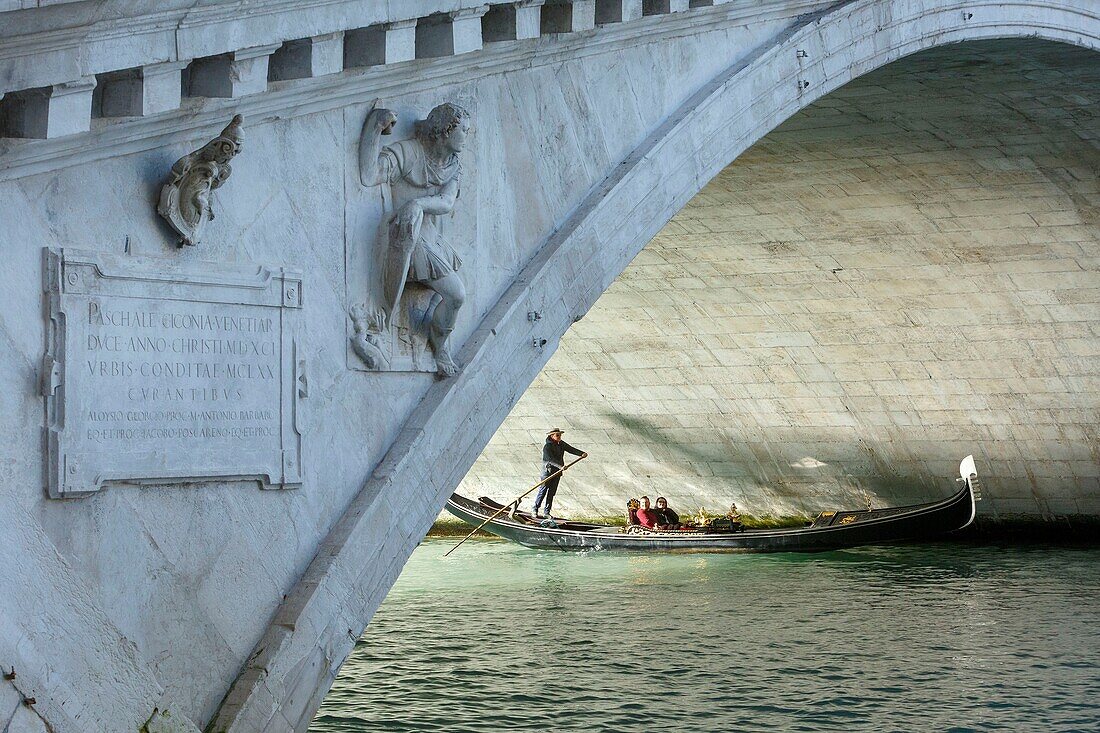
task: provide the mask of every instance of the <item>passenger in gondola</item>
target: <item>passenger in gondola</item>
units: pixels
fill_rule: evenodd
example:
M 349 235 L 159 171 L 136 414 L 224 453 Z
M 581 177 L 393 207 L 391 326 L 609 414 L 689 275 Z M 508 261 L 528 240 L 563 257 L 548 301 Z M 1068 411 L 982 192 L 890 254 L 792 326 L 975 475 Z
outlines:
M 640 506 L 639 500 L 635 498 L 632 498 L 628 500 L 626 507 L 626 517 L 628 526 L 637 526 L 639 523 L 637 516 L 637 511 Z
M 655 508 L 654 510 L 658 517 L 658 525 L 664 527 L 679 528 L 680 524 L 680 519 L 677 513 L 668 506 L 667 501 L 664 497 L 658 497 L 655 502 Z
M 645 528 L 654 529 L 658 528 L 658 515 L 651 507 L 650 499 L 644 495 L 640 500 L 641 506 L 636 512 L 638 524 Z

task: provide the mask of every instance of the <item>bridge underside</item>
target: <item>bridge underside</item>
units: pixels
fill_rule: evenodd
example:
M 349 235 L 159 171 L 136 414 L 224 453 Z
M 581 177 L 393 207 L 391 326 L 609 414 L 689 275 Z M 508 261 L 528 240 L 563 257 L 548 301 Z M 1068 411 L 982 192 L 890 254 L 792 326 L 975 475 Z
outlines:
M 606 300 L 578 324 L 516 418 L 528 435 L 508 449 L 491 493 L 509 493 L 534 472 L 533 446 L 554 419 L 605 461 L 571 486 L 616 508 L 636 491 L 728 500 L 733 482 L 752 509 L 799 510 L 803 496 L 870 489 L 886 502 L 929 493 L 962 453 L 975 452 L 990 476 L 988 512 L 1032 512 L 1095 511 L 1096 340 L 1095 211 L 1095 77 L 1073 69 L 1071 45 L 1022 64 L 1007 53 L 950 70 L 974 88 L 934 89 L 935 64 L 892 80 L 896 93 L 843 84 L 916 52 L 964 41 L 1034 36 L 1098 50 L 1100 25 L 1093 0 L 971 0 L 964 11 L 944 0 L 773 0 L 761 3 L 647 3 L 683 11 L 626 15 L 605 24 L 530 26 L 502 40 L 483 1 L 254 3 L 240 13 L 229 0 L 156 2 L 0 3 L 0 250 L 5 254 L 1 326 L 0 507 L 0 730 L 303 732 L 348 653 L 438 511 L 569 330 L 610 287 Z M 445 229 L 461 256 L 467 296 L 450 339 L 462 371 L 447 380 L 416 370 L 417 338 L 390 374 L 376 374 L 355 350 L 366 303 L 382 296 L 368 263 L 386 254 L 380 190 L 363 184 L 358 137 L 374 98 L 399 112 L 398 142 L 440 101 L 460 103 L 475 120 L 462 155 L 462 194 Z M 175 319 L 102 318 L 90 299 L 107 273 L 120 289 L 102 294 L 118 313 L 135 293 L 172 316 L 220 306 L 279 309 L 278 359 L 267 346 L 257 410 L 181 412 L 156 396 L 197 403 L 244 395 L 187 383 L 188 371 L 173 363 L 167 392 L 120 380 L 158 356 L 111 357 L 117 342 L 138 354 L 145 328 L 174 329 Z M 204 146 L 236 114 L 244 115 L 245 140 L 201 246 L 183 248 L 155 205 L 175 161 Z M 184 431 L 97 429 L 99 420 L 268 420 L 262 454 L 207 439 L 255 436 L 254 431 L 190 430 L 194 451 L 174 439 Z M 709 181 L 738 159 L 617 281 L 626 266 Z M 127 341 L 106 343 L 77 338 L 77 327 L 121 329 Z M 823 102 L 743 157 L 750 146 L 817 99 Z M 74 441 L 66 467 L 48 447 L 63 433 Z M 57 246 L 72 253 L 81 270 L 59 275 Z M 234 366 L 219 384 L 238 388 L 253 375 Z M 853 118 L 862 92 L 877 102 Z M 145 434 L 145 455 L 126 441 Z M 601 320 L 623 332 L 600 337 Z M 107 394 L 127 409 L 108 412 Z
M 571 328 L 554 357 L 519 402 L 460 487 L 468 495 L 510 496 L 537 471 L 537 445 L 551 424 L 569 428 L 568 440 L 594 454 L 563 483 L 556 506 L 565 513 L 617 513 L 628 496 L 663 495 L 684 508 L 727 506 L 731 499 L 755 513 L 813 513 L 831 504 L 911 503 L 946 493 L 960 457 L 973 452 L 987 481 L 983 517 L 1100 514 L 1100 452 L 1094 428 L 1100 406 L 1100 188 L 1100 70 L 1092 52 L 1039 41 L 997 40 L 939 48 L 893 63 L 830 94 L 772 132 L 710 182 L 635 259 L 581 322 Z

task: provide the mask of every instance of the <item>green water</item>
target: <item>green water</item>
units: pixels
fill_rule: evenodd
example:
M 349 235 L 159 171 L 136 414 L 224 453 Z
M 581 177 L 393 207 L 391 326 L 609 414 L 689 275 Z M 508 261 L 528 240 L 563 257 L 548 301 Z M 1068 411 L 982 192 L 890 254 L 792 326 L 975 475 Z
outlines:
M 631 555 L 540 552 L 497 541 L 470 541 L 446 561 L 440 557 L 451 541 L 427 541 L 416 552 L 351 656 L 309 730 L 313 733 L 376 731 L 582 731 L 1100 731 L 1100 549 L 936 545 L 870 548 L 816 555 Z

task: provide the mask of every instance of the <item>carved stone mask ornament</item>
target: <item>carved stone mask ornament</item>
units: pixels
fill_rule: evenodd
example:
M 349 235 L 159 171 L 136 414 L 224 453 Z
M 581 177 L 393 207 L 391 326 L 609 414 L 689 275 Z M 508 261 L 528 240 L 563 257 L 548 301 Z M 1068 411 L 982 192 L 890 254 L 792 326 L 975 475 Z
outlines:
M 212 192 L 223 185 L 232 172 L 229 161 L 241 151 L 243 142 L 242 116 L 237 114 L 218 136 L 197 150 L 182 157 L 173 164 L 168 180 L 162 188 L 157 208 L 158 214 L 165 219 L 180 236 L 179 246 L 200 244 L 207 223 L 215 218 L 212 206 Z

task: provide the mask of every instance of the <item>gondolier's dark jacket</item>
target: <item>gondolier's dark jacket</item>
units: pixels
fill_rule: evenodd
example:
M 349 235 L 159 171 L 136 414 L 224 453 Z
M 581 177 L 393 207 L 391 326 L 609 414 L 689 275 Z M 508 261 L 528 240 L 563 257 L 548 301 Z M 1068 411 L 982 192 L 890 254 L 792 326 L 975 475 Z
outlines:
M 556 442 L 547 437 L 543 450 L 543 460 L 546 470 L 551 473 L 564 467 L 564 453 L 567 452 L 574 455 L 580 456 L 583 452 L 575 448 L 564 441 Z

